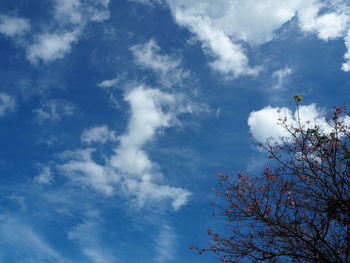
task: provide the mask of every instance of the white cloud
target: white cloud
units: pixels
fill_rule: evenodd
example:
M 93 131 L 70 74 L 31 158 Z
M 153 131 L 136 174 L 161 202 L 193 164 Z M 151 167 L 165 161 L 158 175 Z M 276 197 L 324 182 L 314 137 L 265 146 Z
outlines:
M 163 200 L 168 199 L 172 200 L 172 206 L 174 210 L 177 210 L 183 206 L 187 203 L 191 193 L 186 190 L 181 188 L 171 187 L 171 186 L 154 183 L 154 175 L 150 174 L 145 174 L 137 178 L 126 178 L 123 184 L 123 190 L 130 195 L 135 197 L 138 206 L 142 207 L 146 204 L 150 204 L 159 202 Z
M 61 22 L 62 23 L 70 23 L 77 24 L 81 23 L 82 19 L 82 15 L 80 9 L 81 9 L 81 5 L 80 0 L 57 0 L 55 3 L 55 16 L 56 20 Z
M 154 40 L 150 40 L 150 41 L 144 44 L 132 46 L 131 50 L 135 58 L 135 62 L 142 67 L 151 69 L 159 75 L 159 80 L 161 84 L 165 87 L 169 87 L 173 86 L 182 82 L 182 80 L 188 77 L 188 72 L 185 72 L 181 67 L 181 61 L 170 56 L 161 54 L 160 52 L 160 48 Z
M 55 16 L 56 20 L 63 24 L 76 24 L 80 25 L 90 22 L 88 21 L 100 22 L 109 18 L 110 15 L 108 7 L 110 0 L 97 0 L 93 1 L 85 0 L 56 0 L 55 11 Z
M 215 58 L 211 64 L 214 68 L 230 76 L 250 75 L 258 73 L 258 69 L 250 66 L 246 52 L 239 42 L 244 41 L 251 45 L 257 45 L 262 44 L 273 39 L 275 31 L 288 21 L 293 18 L 299 5 L 300 1 L 283 1 L 273 0 L 261 2 L 252 0 L 240 0 L 236 1 L 222 0 L 215 0 L 195 1 L 183 0 L 177 1 L 171 0 L 167 0 L 176 21 L 179 24 L 186 27 L 195 34 L 202 43 L 204 48 Z
M 299 25 L 302 30 L 307 33 L 314 33 L 321 39 L 326 41 L 332 39 L 343 37 L 345 32 L 344 31 L 348 25 L 347 25 L 350 21 L 349 13 L 346 15 L 348 7 L 344 6 L 342 3 L 338 5 L 328 6 L 318 1 L 310 0 L 303 5 L 301 7 L 298 11 Z M 326 8 L 333 7 L 333 9 L 330 13 L 329 11 L 321 15 L 320 12 L 323 8 Z
M 350 10 L 349 5 L 344 1 L 298 0 L 270 0 L 266 1 L 244 0 L 204 0 L 200 1 L 184 0 L 163 0 L 168 5 L 173 15 L 175 21 L 180 25 L 190 30 L 202 42 L 204 50 L 215 59 L 211 64 L 213 68 L 233 77 L 244 75 L 256 74 L 258 69 L 249 65 L 249 61 L 246 50 L 244 50 L 241 44 L 242 41 L 251 46 L 257 46 L 272 40 L 276 37 L 277 30 L 294 18 L 298 18 L 298 25 L 301 30 L 308 34 L 316 34 L 318 38 L 325 41 L 344 37 L 350 25 Z
M 106 195 L 110 196 L 115 193 L 114 185 L 119 181 L 118 176 L 109 168 L 95 162 L 92 157 L 92 154 L 95 150 L 91 148 L 85 148 L 87 149 L 78 150 L 74 152 L 66 152 L 61 156 L 68 161 L 67 162 L 59 166 L 59 169 L 75 183 L 80 186 L 87 186 L 92 188 Z
M 171 112 L 163 112 L 162 107 L 171 107 L 176 99 L 173 95 L 164 93 L 157 89 L 147 89 L 143 87 L 139 87 L 132 90 L 126 94 L 125 99 L 131 106 L 131 115 L 127 133 L 120 137 L 120 145 L 118 148 L 117 153 L 111 160 L 113 166 L 125 172 L 134 173 L 139 174 L 150 170 L 152 166 L 151 162 L 145 153 L 142 149 L 145 143 L 146 143 L 154 138 L 158 129 L 164 127 L 170 126 L 173 119 Z
M 41 34 L 36 37 L 36 41 L 27 48 L 27 57 L 30 62 L 36 64 L 41 60 L 45 62 L 50 62 L 59 59 L 63 58 L 66 54 L 70 52 L 72 43 L 77 42 L 79 33 L 78 29 L 75 31 L 60 33 L 47 33 Z
M 108 158 L 106 156 L 104 164 L 97 164 L 93 159 L 92 154 L 96 150 L 89 148 L 65 154 L 65 157 L 68 161 L 60 166 L 61 171 L 68 176 L 73 181 L 77 182 L 81 185 L 86 185 L 108 195 L 113 195 L 117 188 L 119 194 L 132 198 L 140 208 L 147 203 L 152 203 L 161 201 L 165 199 L 170 199 L 175 210 L 187 203 L 190 194 L 187 190 L 162 184 L 162 175 L 159 169 L 159 165 L 151 161 L 147 153 L 144 149 L 144 146 L 156 138 L 159 131 L 177 123 L 177 115 L 189 111 L 191 107 L 178 107 L 181 102 L 177 96 L 163 92 L 157 89 L 153 89 L 140 86 L 128 91 L 125 95 L 125 100 L 130 104 L 131 110 L 131 114 L 126 133 L 118 137 L 120 143 L 118 147 L 114 150 L 114 154 Z
M 106 125 L 101 125 L 103 126 L 98 126 L 85 130 L 82 135 L 81 138 L 82 141 L 88 144 L 97 143 L 105 143 L 108 141 L 116 141 L 117 137 L 114 131 L 110 130 Z
M 344 56 L 345 60 L 345 63 L 342 64 L 342 70 L 346 72 L 349 72 L 350 70 L 350 30 L 349 28 L 347 35 L 344 40 L 345 42 L 345 46 L 346 44 L 347 51 Z
M 168 3 L 171 8 L 176 19 L 181 18 L 180 22 L 184 19 L 191 18 L 191 21 L 197 24 L 190 29 L 197 33 L 196 28 L 200 29 L 203 24 L 212 25 L 213 29 L 217 29 L 226 35 L 255 45 L 265 43 L 273 38 L 274 31 L 293 17 L 301 1 L 296 0 L 290 1 L 282 1 L 274 0 L 259 2 L 252 0 L 240 0 L 236 1 L 222 0 L 217 0 L 211 1 L 207 0 L 199 2 L 186 0 L 167 0 Z M 188 21 L 184 25 L 189 26 Z
M 7 115 L 15 111 L 16 109 L 16 100 L 11 96 L 5 93 L 0 93 L 0 117 L 3 116 Z
M 210 63 L 213 68 L 234 77 L 241 75 L 246 75 L 257 74 L 257 69 L 250 68 L 248 59 L 242 47 L 231 39 L 230 35 L 225 32 L 224 29 L 217 25 L 214 25 L 207 13 L 211 7 L 215 9 L 215 1 L 211 4 L 205 1 L 200 3 L 195 1 L 190 2 L 182 1 L 177 2 L 173 1 L 168 1 L 176 21 L 179 24 L 186 27 L 195 34 L 202 43 L 205 50 L 214 57 L 214 61 Z
M 279 141 L 279 137 L 290 137 L 290 135 L 281 125 L 277 124 L 280 123 L 279 118 L 286 118 L 288 124 L 291 124 L 295 126 L 296 122 L 298 119 L 297 112 L 293 113 L 290 109 L 284 107 L 282 108 L 275 108 L 268 106 L 258 111 L 254 111 L 250 113 L 248 120 L 248 124 L 250 128 L 250 132 L 255 139 L 260 142 L 265 142 L 267 138 L 272 137 L 275 141 Z M 311 104 L 307 106 L 300 106 L 299 111 L 300 123 L 306 123 L 306 121 L 310 121 L 310 126 L 318 125 L 324 129 L 330 129 L 325 119 L 323 111 L 317 108 L 315 104 Z
M 184 189 L 171 187 L 164 185 L 159 185 L 154 183 L 156 166 L 149 158 L 146 152 L 142 149 L 144 145 L 154 139 L 158 130 L 173 125 L 176 121 L 176 115 L 180 113 L 176 107 L 178 103 L 177 96 L 164 93 L 157 89 L 149 89 L 141 86 L 134 89 L 127 93 L 125 100 L 131 105 L 131 115 L 128 127 L 127 133 L 120 137 L 120 146 L 116 149 L 116 153 L 111 159 L 111 165 L 123 174 L 125 174 L 125 190 L 137 196 L 140 206 L 146 199 L 160 200 L 164 198 L 168 198 L 173 199 L 172 206 L 177 209 L 186 203 L 190 193 Z
M 284 85 L 287 79 L 293 72 L 293 71 L 290 67 L 286 67 L 284 68 L 283 68 L 274 72 L 273 71 L 272 77 L 275 82 L 275 83 L 272 87 L 272 89 L 279 90 L 283 89 L 284 87 Z
M 29 32 L 31 27 L 29 22 L 25 19 L 17 17 L 8 16 L 3 14 L 0 14 L 0 33 L 10 37 L 14 37 L 23 35 Z
M 44 165 L 40 166 L 40 168 L 41 171 L 40 174 L 34 177 L 34 182 L 38 184 L 47 185 L 53 184 L 54 178 L 52 174 L 51 167 L 47 165 Z
M 115 79 L 105 80 L 97 84 L 97 86 L 101 87 L 102 88 L 106 88 L 116 85 L 118 82 L 118 78 L 113 78 Z
M 293 119 L 292 114 L 290 110 L 286 108 L 273 108 L 270 106 L 262 109 L 258 111 L 254 111 L 250 113 L 248 120 L 248 124 L 250 128 L 250 132 L 255 139 L 261 142 L 265 142 L 266 138 L 272 137 L 276 139 L 283 136 L 287 136 L 288 134 L 278 123 L 278 119 L 282 116 L 286 117 L 289 120 Z
M 48 63 L 62 58 L 70 52 L 74 43 L 78 42 L 79 38 L 87 24 L 91 22 L 102 22 L 110 17 L 108 6 L 109 4 L 109 0 L 83 1 L 85 0 L 55 0 L 54 15 L 55 21 L 59 26 L 53 29 L 48 25 L 43 32 L 37 34 L 34 38 L 34 42 L 26 47 L 27 58 L 31 63 L 36 64 L 41 61 Z
M 60 100 L 54 99 L 53 100 L 49 100 L 43 103 L 43 105 L 39 108 L 33 110 L 36 116 L 35 115 L 36 120 L 40 123 L 49 122 L 57 122 L 61 120 L 65 117 L 68 117 L 74 115 L 77 111 L 77 106 L 74 104 L 70 102 L 64 100 Z

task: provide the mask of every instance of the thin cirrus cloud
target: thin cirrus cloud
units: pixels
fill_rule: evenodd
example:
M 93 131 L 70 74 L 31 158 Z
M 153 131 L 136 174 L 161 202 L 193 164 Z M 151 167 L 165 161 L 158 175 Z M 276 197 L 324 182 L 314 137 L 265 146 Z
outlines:
M 130 50 L 132 53 L 134 59 L 134 63 L 142 69 L 149 70 L 156 74 L 157 82 L 164 88 L 170 88 L 176 86 L 182 85 L 186 79 L 187 81 L 191 73 L 183 68 L 181 59 L 174 56 L 167 55 L 162 53 L 159 44 L 154 40 L 152 39 L 147 42 L 142 44 L 138 44 L 131 47 Z M 119 77 L 111 79 L 105 80 L 97 84 L 99 87 L 106 88 L 114 86 L 121 82 L 121 78 Z
M 95 211 L 89 211 L 86 216 L 86 219 L 81 223 L 77 225 L 72 229 L 68 233 L 68 238 L 79 245 L 83 253 L 90 261 L 94 263 L 115 262 L 119 262 L 113 254 L 101 244 L 102 240 L 100 236 L 101 228 L 101 221 L 99 213 Z
M 138 207 L 159 202 L 165 199 L 171 200 L 172 207 L 176 210 L 188 202 L 188 199 L 191 194 L 185 189 L 169 186 L 162 183 L 163 176 L 159 169 L 159 165 L 151 161 L 147 153 L 144 149 L 145 145 L 154 140 L 157 136 L 159 131 L 176 124 L 178 115 L 185 113 L 187 108 L 178 106 L 182 103 L 177 95 L 163 92 L 159 89 L 149 88 L 142 86 L 138 86 L 126 92 L 124 97 L 125 101 L 129 103 L 131 110 L 131 115 L 126 132 L 119 137 L 119 143 L 118 147 L 114 149 L 114 154 L 106 159 L 105 164 L 101 164 L 94 161 L 92 154 L 97 150 L 93 148 L 86 148 L 74 151 L 70 151 L 62 154 L 62 158 L 67 161 L 59 166 L 60 171 L 73 181 L 81 185 L 92 188 L 106 195 L 114 195 L 116 191 L 124 196 L 132 199 Z M 94 141 L 103 141 L 101 136 Z
M 350 71 L 349 41 L 350 7 L 345 1 L 336 1 L 330 7 L 319 0 L 273 0 L 267 1 L 241 0 L 237 1 L 223 0 L 207 0 L 201 1 L 179 0 L 166 0 L 162 1 L 150 0 L 147 2 L 162 3 L 168 4 L 176 23 L 190 30 L 202 44 L 203 48 L 213 59 L 211 66 L 216 70 L 232 77 L 244 75 L 253 75 L 259 73 L 259 67 L 252 67 L 249 62 L 248 53 L 241 43 L 243 41 L 251 46 L 257 46 L 272 40 L 276 37 L 276 31 L 293 19 L 297 19 L 299 29 L 306 34 L 315 34 L 319 39 L 326 41 L 340 38 L 344 38 L 346 46 L 348 50 L 345 56 L 345 62 L 342 66 L 343 71 Z M 145 3 L 145 0 L 137 2 Z
M 172 262 L 175 258 L 176 253 L 176 248 L 178 245 L 178 238 L 176 233 L 174 229 L 168 224 L 163 224 L 159 231 L 158 238 L 157 236 L 155 248 L 156 246 L 156 256 L 154 260 L 155 262 L 159 263 Z
M 14 216 L 8 215 L 2 215 L 0 218 L 1 227 L 0 225 L 0 233 L 2 237 L 0 243 L 3 249 L 0 253 L 0 258 L 2 258 L 7 262 L 12 262 L 15 254 L 18 262 L 65 262 L 67 263 L 71 261 L 66 260 L 47 242 L 37 233 L 28 225 L 24 223 L 19 220 Z

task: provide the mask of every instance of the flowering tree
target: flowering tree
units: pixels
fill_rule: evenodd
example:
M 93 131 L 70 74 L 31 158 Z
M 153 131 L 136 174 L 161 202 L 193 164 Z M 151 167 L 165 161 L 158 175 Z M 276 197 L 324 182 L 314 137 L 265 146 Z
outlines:
M 259 143 L 259 146 L 266 150 L 271 160 L 271 166 L 267 166 L 260 176 L 251 177 L 240 173 L 235 181 L 225 174 L 218 173 L 219 185 L 219 190 L 215 189 L 217 195 L 222 197 L 224 205 L 216 205 L 218 212 L 214 215 L 226 217 L 228 223 L 229 233 L 225 236 L 211 230 L 207 231 L 211 238 L 210 246 L 204 249 L 192 248 L 198 250 L 200 254 L 207 251 L 215 253 L 222 262 L 326 262 L 331 263 L 350 262 L 350 152 L 349 148 L 350 132 L 350 119 L 347 113 L 341 108 L 335 108 L 331 115 L 327 117 L 327 124 L 322 126 L 308 121 L 303 123 L 300 118 L 299 111 L 300 95 L 294 96 L 297 106 L 297 120 L 293 122 L 284 118 L 279 118 L 279 123 L 289 135 L 278 139 L 269 138 L 265 143 Z

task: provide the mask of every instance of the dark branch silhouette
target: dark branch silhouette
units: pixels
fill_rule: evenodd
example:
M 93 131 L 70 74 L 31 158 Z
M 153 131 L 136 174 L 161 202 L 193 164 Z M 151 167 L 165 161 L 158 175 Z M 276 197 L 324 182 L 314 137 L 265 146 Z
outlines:
M 258 145 L 266 150 L 272 162 L 271 166 L 267 166 L 259 176 L 249 176 L 241 174 L 234 181 L 230 176 L 218 173 L 219 185 L 219 190 L 215 190 L 225 205 L 216 205 L 217 211 L 216 215 L 227 218 L 229 234 L 220 234 L 210 230 L 206 231 L 211 238 L 211 243 L 208 248 L 200 249 L 194 246 L 190 248 L 198 250 L 200 254 L 204 252 L 214 252 L 222 262 L 269 262 L 273 263 L 282 262 L 301 262 L 350 263 L 350 153 L 349 149 L 350 127 L 350 118 L 343 108 L 336 108 L 327 118 L 327 125 L 323 127 L 308 121 L 303 123 L 299 115 L 299 104 L 301 97 L 296 95 L 295 99 L 297 106 L 297 121 L 291 122 L 285 118 L 279 118 L 279 124 L 288 132 L 288 136 L 277 139 L 270 138 L 264 143 Z

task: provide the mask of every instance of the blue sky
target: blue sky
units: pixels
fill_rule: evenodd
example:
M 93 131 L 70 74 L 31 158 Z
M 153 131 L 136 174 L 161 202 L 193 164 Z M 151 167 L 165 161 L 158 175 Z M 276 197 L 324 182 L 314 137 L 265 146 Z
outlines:
M 263 142 L 268 135 L 277 137 L 284 134 L 276 123 L 281 114 L 294 120 L 293 94 L 299 93 L 303 96 L 302 118 L 323 124 L 327 112 L 334 106 L 345 106 L 350 98 L 350 6 L 347 1 L 295 0 L 270 0 L 266 1 L 244 0 L 52 0 L 46 1 L 2 0 L 0 6 L 0 234 L 0 262 L 58 262 L 127 263 L 216 262 L 212 255 L 199 256 L 188 249 L 190 245 L 207 246 L 208 240 L 205 230 L 209 228 L 226 230 L 225 222 L 212 216 L 213 208 L 208 204 L 216 199 L 210 189 L 216 185 L 215 172 L 234 174 L 241 171 L 253 175 L 259 173 L 266 161 L 249 134 Z

